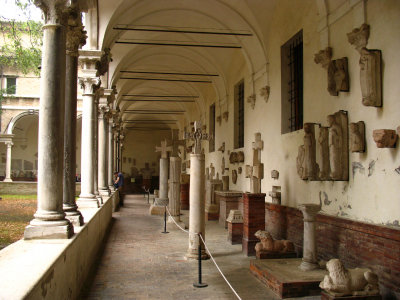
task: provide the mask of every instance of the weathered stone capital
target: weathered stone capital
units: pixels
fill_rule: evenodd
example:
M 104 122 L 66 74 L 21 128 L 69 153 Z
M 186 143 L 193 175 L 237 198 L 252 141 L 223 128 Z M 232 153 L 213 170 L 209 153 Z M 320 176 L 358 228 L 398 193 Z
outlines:
M 84 78 L 79 78 L 79 83 L 81 87 L 83 90 L 83 95 L 94 95 L 99 87 L 100 83 L 100 79 L 97 77 L 92 78 L 90 77 L 82 77 Z
M 87 36 L 86 32 L 83 28 L 81 13 L 76 6 L 72 6 L 67 9 L 67 29 L 66 44 L 67 54 L 71 56 L 78 57 L 78 51 L 79 47 L 85 45 Z
M 4 142 L 6 146 L 10 148 L 14 145 L 12 141 L 6 141 Z
M 353 31 L 347 34 L 347 35 L 349 43 L 355 46 L 356 50 L 360 53 L 361 49 L 365 48 L 368 42 L 370 31 L 370 26 L 367 24 L 362 24 L 360 28 L 356 28 L 352 30 Z
M 321 50 L 316 54 L 314 56 L 314 62 L 317 64 L 321 64 L 323 68 L 327 69 L 329 65 L 332 60 L 332 48 L 330 47 L 325 48 L 327 49 Z
M 103 119 L 104 118 L 108 118 L 109 112 L 110 112 L 110 108 L 107 106 L 109 105 L 101 104 L 98 106 L 99 118 Z
M 112 61 L 112 55 L 110 51 L 110 48 L 105 48 L 103 53 L 99 61 L 96 62 L 97 76 L 101 76 L 105 74 L 108 70 L 109 63 Z
M 66 16 L 65 14 L 69 0 L 34 0 L 34 4 L 42 10 L 45 16 L 45 24 L 60 24 L 65 25 L 66 20 Z

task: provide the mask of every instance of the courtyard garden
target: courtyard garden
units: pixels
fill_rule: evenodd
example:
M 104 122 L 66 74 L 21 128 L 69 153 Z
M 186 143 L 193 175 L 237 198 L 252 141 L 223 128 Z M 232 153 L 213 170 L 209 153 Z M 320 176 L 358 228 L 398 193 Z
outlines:
M 29 222 L 33 219 L 33 215 L 37 208 L 37 195 L 0 195 L 1 198 L 0 203 L 0 250 L 8 245 L 17 241 L 23 237 L 25 227 L 27 226 Z

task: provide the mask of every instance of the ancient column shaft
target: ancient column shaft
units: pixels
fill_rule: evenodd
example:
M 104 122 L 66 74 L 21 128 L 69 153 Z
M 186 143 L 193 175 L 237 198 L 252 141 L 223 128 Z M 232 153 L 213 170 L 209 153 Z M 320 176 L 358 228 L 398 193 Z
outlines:
M 110 118 L 108 126 L 108 186 L 110 190 L 113 190 L 113 174 L 114 170 L 113 166 L 114 156 L 114 139 L 113 132 L 112 121 Z
M 24 239 L 47 238 L 70 238 L 73 233 L 73 228 L 70 222 L 66 219 L 63 210 L 63 197 L 64 135 L 65 89 L 66 53 L 66 41 L 65 26 L 61 24 L 63 6 L 59 2 L 35 1 L 47 13 L 46 23 L 43 27 L 43 46 L 41 72 L 40 107 L 38 141 L 38 181 L 37 188 L 38 208 L 34 218 L 26 228 L 24 235 Z
M 108 156 L 108 139 L 107 135 L 108 131 L 108 122 L 107 120 L 108 106 L 103 104 L 99 109 L 99 117 L 98 140 L 98 182 L 99 192 L 101 196 L 106 196 L 110 195 L 110 191 L 108 188 L 107 160 Z
M 160 158 L 160 166 L 159 187 L 159 198 L 156 199 L 156 204 L 162 206 L 160 205 L 164 206 L 168 204 L 168 158 Z
M 170 157 L 170 171 L 169 188 L 170 186 L 169 193 L 169 205 L 168 205 L 170 212 L 172 216 L 176 217 L 175 220 L 179 220 L 180 212 L 180 184 L 181 162 L 181 158 L 177 157 Z
M 4 182 L 12 182 L 11 175 L 11 169 L 12 153 L 12 149 L 13 143 L 11 142 L 6 142 L 7 149 L 6 158 L 6 172 Z
M 321 207 L 320 205 L 312 204 L 303 204 L 298 207 L 302 211 L 304 219 L 304 230 L 303 251 L 303 255 L 302 262 L 299 269 L 306 271 L 317 269 L 319 268 L 317 257 L 317 252 L 315 232 L 315 219 L 318 212 L 320 211 Z

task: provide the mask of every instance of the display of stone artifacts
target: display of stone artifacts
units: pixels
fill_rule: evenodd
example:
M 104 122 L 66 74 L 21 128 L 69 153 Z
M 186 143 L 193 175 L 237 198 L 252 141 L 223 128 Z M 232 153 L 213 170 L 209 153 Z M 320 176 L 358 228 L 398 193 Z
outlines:
M 326 267 L 329 274 L 325 276 L 319 287 L 330 294 L 336 297 L 350 296 L 368 296 L 379 295 L 379 280 L 377 275 L 367 268 L 346 269 L 342 262 L 338 259 L 332 259 L 327 262 Z
M 256 96 L 257 95 L 253 94 L 247 97 L 247 101 L 250 105 L 252 109 L 254 109 L 256 100 Z
M 219 218 L 219 203 L 217 203 L 214 192 L 223 189 L 223 181 L 219 180 L 219 175 L 217 172 L 217 177 L 218 178 L 214 179 L 215 173 L 215 168 L 211 162 L 210 168 L 206 168 L 206 199 L 205 208 L 206 216 L 207 220 L 218 220 Z M 209 173 L 207 173 L 208 169 L 209 169 Z
M 370 32 L 370 28 L 368 24 L 363 24 L 360 28 L 356 28 L 351 32 L 347 34 L 349 43 L 355 46 L 360 55 L 359 66 L 360 64 L 360 81 L 362 96 L 362 104 L 366 106 L 382 107 L 382 55 L 380 50 L 372 50 L 366 48 L 368 41 Z
M 331 96 L 338 96 L 339 91 L 349 92 L 349 88 L 348 62 L 346 57 L 334 60 L 332 60 L 332 47 L 328 47 L 324 50 L 322 50 L 315 54 L 314 59 L 315 63 L 321 64 L 323 68 L 327 69 L 328 79 L 328 87 L 327 89 Z
M 232 170 L 232 181 L 235 185 L 237 181 L 237 171 L 236 170 Z
M 230 112 L 227 111 L 223 112 L 222 117 L 225 121 L 226 123 L 228 121 L 229 113 Z
M 347 113 L 343 111 L 340 111 L 328 116 L 327 120 L 329 127 L 329 147 L 330 169 L 330 180 L 348 180 L 349 175 L 348 166 L 348 155 L 349 157 L 348 148 L 348 118 Z
M 272 203 L 275 204 L 281 204 L 281 186 L 272 186 L 272 191 L 269 192 L 269 195 L 272 199 Z
M 396 143 L 397 139 L 396 131 L 395 130 L 387 129 L 375 129 L 377 130 L 373 130 L 373 138 L 378 148 L 395 148 Z
M 304 145 L 300 145 L 298 148 L 298 154 L 296 160 L 296 164 L 297 172 L 300 178 L 305 180 L 304 163 L 305 154 Z
M 270 94 L 270 86 L 268 85 L 265 86 L 260 89 L 260 96 L 264 98 L 265 102 L 268 102 Z
M 261 241 L 255 245 L 256 255 L 257 258 L 269 258 L 288 257 L 287 254 L 292 254 L 292 257 L 296 257 L 296 255 L 293 242 L 286 240 L 274 240 L 270 233 L 267 231 L 262 230 L 258 230 L 254 235 Z M 268 255 L 273 255 L 269 257 Z
M 229 160 L 231 164 L 238 163 L 238 157 L 237 152 L 231 152 L 229 156 Z
M 264 176 L 264 167 L 261 161 L 261 151 L 263 148 L 263 142 L 261 139 L 261 133 L 255 133 L 255 140 L 252 144 L 253 154 L 253 165 L 246 165 L 246 178 L 250 178 L 250 193 L 261 193 L 261 181 Z
M 225 151 L 225 142 L 221 143 L 223 144 L 218 148 L 218 151 L 221 151 L 223 154 Z
M 238 174 L 241 174 L 242 172 L 242 167 L 238 167 Z
M 225 171 L 225 159 L 226 158 L 222 157 L 221 168 L 221 174 L 224 175 Z
M 303 125 L 305 135 L 304 136 L 304 177 L 303 179 L 313 180 L 317 180 L 318 178 L 319 167 L 316 161 L 316 147 L 315 132 L 314 123 L 304 123 L 304 127 Z
M 356 123 L 350 123 L 349 127 L 350 129 L 349 135 L 350 139 L 350 148 L 351 152 L 365 152 L 365 123 L 362 121 L 360 121 Z

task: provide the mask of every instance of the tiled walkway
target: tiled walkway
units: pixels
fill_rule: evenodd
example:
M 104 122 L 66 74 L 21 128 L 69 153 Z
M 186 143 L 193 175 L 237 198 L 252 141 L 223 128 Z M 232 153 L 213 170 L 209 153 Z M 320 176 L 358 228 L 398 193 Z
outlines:
M 209 287 L 198 289 L 193 287 L 193 282 L 197 281 L 197 261 L 185 261 L 184 256 L 187 249 L 188 241 L 187 234 L 177 229 L 174 224 L 168 226 L 169 234 L 162 234 L 163 224 L 163 217 L 148 215 L 149 206 L 142 195 L 128 195 L 125 199 L 125 205 L 120 211 L 114 214 L 115 221 L 113 225 L 93 281 L 87 289 L 87 299 L 236 299 L 231 290 L 219 274 L 211 260 L 203 261 L 203 282 L 208 283 Z M 251 274 L 249 270 L 249 259 L 241 253 L 241 245 L 230 245 L 227 241 L 227 231 L 215 221 L 208 221 L 206 227 L 206 242 L 215 259 L 226 276 L 243 300 L 250 299 L 275 299 L 274 295 L 257 280 Z M 188 225 L 187 213 L 181 218 Z

